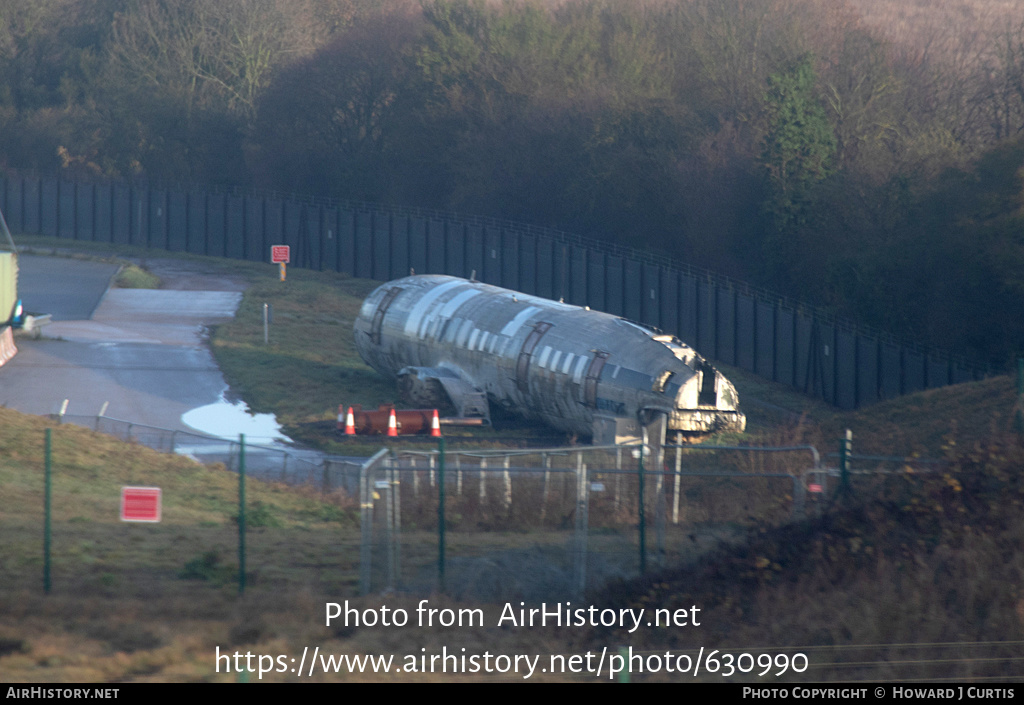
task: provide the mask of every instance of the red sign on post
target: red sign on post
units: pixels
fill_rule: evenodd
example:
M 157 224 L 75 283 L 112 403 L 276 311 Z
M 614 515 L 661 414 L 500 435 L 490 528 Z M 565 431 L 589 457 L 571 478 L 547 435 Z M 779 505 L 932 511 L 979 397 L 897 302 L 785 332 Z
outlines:
M 157 487 L 141 487 L 123 486 L 121 495 L 120 516 L 121 521 L 138 522 L 159 522 L 161 518 L 161 489 Z
M 286 245 L 275 245 L 271 247 L 272 263 L 290 263 L 290 246 Z

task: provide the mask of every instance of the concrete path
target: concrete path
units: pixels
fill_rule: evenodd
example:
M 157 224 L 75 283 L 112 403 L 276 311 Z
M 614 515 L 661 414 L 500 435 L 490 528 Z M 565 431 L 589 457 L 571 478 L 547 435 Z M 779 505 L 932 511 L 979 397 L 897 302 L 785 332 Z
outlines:
M 192 290 L 152 290 L 106 289 L 117 268 L 108 264 L 71 259 L 27 256 L 20 258 L 20 291 L 29 311 L 53 314 L 55 322 L 44 328 L 43 340 L 18 339 L 19 354 L 0 370 L 0 404 L 31 414 L 56 414 L 65 398 L 69 400 L 68 415 L 95 415 L 107 403 L 106 416 L 177 430 L 193 430 L 181 422 L 183 413 L 219 401 L 228 388 L 206 343 L 207 326 L 231 319 L 241 299 L 242 285 L 193 265 L 188 278 L 178 278 L 176 283 L 188 283 Z M 149 265 L 159 275 L 159 263 Z M 180 270 L 184 265 L 177 263 L 171 268 Z

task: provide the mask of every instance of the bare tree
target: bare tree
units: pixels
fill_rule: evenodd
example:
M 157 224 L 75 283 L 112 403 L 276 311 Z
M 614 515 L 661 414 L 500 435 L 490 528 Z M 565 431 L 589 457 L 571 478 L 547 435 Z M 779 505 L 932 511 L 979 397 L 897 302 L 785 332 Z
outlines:
M 336 32 L 350 24 L 359 4 L 354 0 L 330 0 L 322 3 L 311 0 L 139 0 L 116 18 L 111 56 L 127 75 L 150 88 L 172 92 L 185 102 L 187 114 L 197 107 L 220 107 L 239 115 L 249 124 L 254 118 L 257 99 L 268 84 L 271 75 L 282 66 L 309 54 Z

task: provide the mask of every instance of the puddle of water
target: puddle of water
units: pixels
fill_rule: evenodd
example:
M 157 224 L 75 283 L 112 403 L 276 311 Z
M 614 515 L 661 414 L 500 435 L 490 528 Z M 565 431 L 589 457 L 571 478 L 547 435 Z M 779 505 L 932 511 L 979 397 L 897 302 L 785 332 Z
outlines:
M 271 414 L 252 414 L 244 402 L 229 402 L 222 394 L 218 402 L 191 410 L 182 415 L 181 419 L 184 424 L 202 433 L 226 439 L 237 441 L 240 434 L 245 434 L 247 442 L 260 443 L 267 443 L 275 441 L 292 442 L 289 438 L 283 434 L 275 416 Z

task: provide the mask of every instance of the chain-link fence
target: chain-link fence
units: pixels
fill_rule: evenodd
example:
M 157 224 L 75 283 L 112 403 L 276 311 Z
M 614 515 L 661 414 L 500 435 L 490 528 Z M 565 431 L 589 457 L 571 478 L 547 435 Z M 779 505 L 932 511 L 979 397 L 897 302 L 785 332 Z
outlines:
M 896 482 L 891 491 L 898 494 L 913 474 L 941 468 L 936 461 L 843 454 L 831 468 L 813 446 L 761 447 L 669 444 L 661 448 L 633 445 L 513 450 L 444 450 L 441 438 L 438 450 L 397 450 L 385 448 L 369 459 L 345 459 L 283 446 L 245 445 L 246 476 L 308 488 L 312 495 L 331 500 L 342 513 L 317 508 L 349 527 L 338 539 L 348 547 L 338 567 L 351 592 L 444 592 L 455 597 L 495 601 L 563 599 L 616 580 L 634 577 L 659 566 L 683 564 L 728 543 L 742 540 L 751 528 L 779 525 L 819 513 L 853 484 L 857 495 L 870 484 Z M 150 447 L 239 470 L 240 443 L 196 433 L 165 429 L 108 418 L 62 416 L 63 420 Z M 277 534 L 289 533 L 258 502 L 253 509 L 261 539 L 277 545 Z M 284 570 L 300 553 L 293 546 L 283 566 L 263 565 L 264 576 Z M 332 572 L 328 558 L 313 559 L 318 576 Z M 219 503 L 235 501 L 226 494 Z
M 635 445 L 528 450 L 384 452 L 363 467 L 361 503 L 362 538 L 360 585 L 364 593 L 384 590 L 429 591 L 440 589 L 456 596 L 488 600 L 542 600 L 580 594 L 610 580 L 635 576 L 654 566 L 682 562 L 742 536 L 751 526 L 781 523 L 803 515 L 815 501 L 807 499 L 806 484 L 811 472 L 823 472 L 817 450 L 811 447 L 773 448 L 698 446 L 668 446 L 660 450 Z
M 268 445 L 246 441 L 246 471 L 248 475 L 262 480 L 315 487 L 327 494 L 340 489 L 353 498 L 358 492 L 359 469 L 363 460 L 333 457 L 317 451 L 290 447 L 278 444 Z M 162 452 L 184 455 L 204 464 L 222 463 L 227 469 L 237 472 L 239 467 L 240 441 L 221 438 L 193 432 L 161 428 L 102 416 L 66 415 L 57 416 L 62 423 L 73 423 L 130 442 L 135 442 Z

